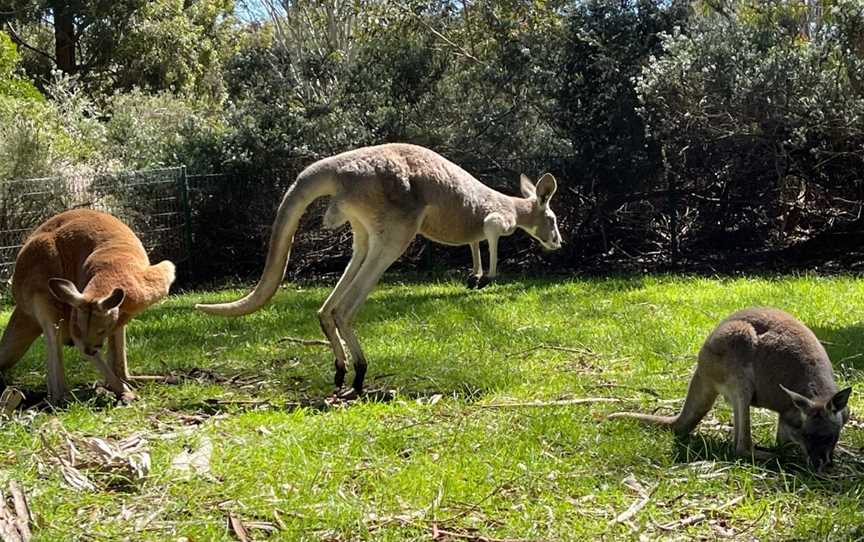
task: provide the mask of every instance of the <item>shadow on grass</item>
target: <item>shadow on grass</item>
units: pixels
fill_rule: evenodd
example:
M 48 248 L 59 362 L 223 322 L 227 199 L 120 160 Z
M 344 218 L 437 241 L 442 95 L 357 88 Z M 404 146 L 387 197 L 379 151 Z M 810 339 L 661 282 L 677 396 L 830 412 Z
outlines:
M 776 457 L 766 461 L 755 461 L 737 456 L 731 441 L 722 437 L 697 432 L 684 437 L 675 437 L 672 453 L 673 462 L 682 463 L 690 463 L 702 461 L 711 461 L 734 462 L 743 465 L 753 465 L 765 472 L 777 475 L 773 478 L 777 490 L 784 491 L 788 489 L 784 476 L 790 475 L 807 484 L 810 489 L 827 493 L 839 493 L 849 491 L 857 491 L 864 479 L 864 461 L 849 452 L 835 454 L 835 464 L 823 473 L 816 473 L 808 468 L 806 457 L 794 446 L 768 448 L 757 446 L 757 450 L 776 454 Z
M 849 326 L 836 328 L 826 327 L 810 327 L 825 347 L 836 370 L 843 366 L 857 370 L 864 370 L 864 322 Z
M 277 378 L 309 380 L 319 378 L 322 370 L 332 371 L 332 356 L 327 346 L 303 347 L 281 342 L 287 336 L 322 339 L 316 312 L 326 295 L 319 292 L 281 292 L 265 310 L 245 318 L 229 319 L 204 315 L 190 307 L 166 306 L 155 307 L 139 316 L 129 327 L 130 344 L 143 340 L 149 363 L 135 363 L 138 352 L 130 353 L 130 362 L 137 370 L 149 373 L 188 369 L 198 366 L 225 370 L 225 362 L 235 371 L 266 372 Z M 441 319 L 442 303 L 455 318 L 472 322 L 478 330 L 493 330 L 496 334 L 516 325 L 500 315 L 496 317 L 488 308 L 491 297 L 476 291 L 449 288 L 444 291 L 392 287 L 376 292 L 360 311 L 356 326 L 362 345 L 364 328 L 408 317 L 421 323 L 432 322 Z M 446 355 L 433 355 L 409 364 L 415 371 L 401 369 L 405 360 L 394 356 L 383 356 L 368 352 L 370 365 L 369 378 L 376 379 L 376 366 L 390 372 L 388 385 L 401 390 L 415 386 L 424 374 L 435 375 L 446 374 L 454 361 Z M 472 393 L 474 389 L 494 388 L 497 383 L 486 378 L 462 382 L 450 382 L 446 388 L 435 390 L 445 393 Z M 237 351 L 244 343 L 255 349 L 264 346 L 261 359 L 247 360 L 248 353 Z M 492 291 L 499 295 L 506 290 L 523 290 L 525 285 L 494 285 Z M 161 367 L 154 365 L 153 360 L 162 360 Z M 417 338 L 423 342 L 424 336 L 418 333 Z M 479 357 L 489 353 L 477 351 Z M 434 336 L 430 334 L 427 340 L 434 341 Z M 314 362 L 316 369 L 309 369 Z

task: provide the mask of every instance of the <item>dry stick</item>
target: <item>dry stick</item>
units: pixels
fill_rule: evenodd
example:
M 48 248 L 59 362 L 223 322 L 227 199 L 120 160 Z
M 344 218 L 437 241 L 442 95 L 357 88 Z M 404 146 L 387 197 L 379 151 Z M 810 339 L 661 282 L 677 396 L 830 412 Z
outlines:
M 706 514 L 698 513 L 700 514 L 693 515 L 678 521 L 673 522 L 658 526 L 661 530 L 671 531 L 698 523 L 706 519 Z
M 241 520 L 232 513 L 230 511 L 228 514 L 228 524 L 231 530 L 240 542 L 249 542 L 249 538 L 247 530 Z
M 9 488 L 13 498 L 14 506 L 17 517 L 17 527 L 23 541 L 25 542 L 29 541 L 32 535 L 29 525 L 32 519 L 25 495 L 15 481 L 10 481 Z
M 650 491 L 644 494 L 642 498 L 632 503 L 630 507 L 619 515 L 609 523 L 610 526 L 619 523 L 623 523 L 631 519 L 649 502 L 651 497 L 658 487 L 656 484 Z
M 543 344 L 539 344 L 524 350 L 508 354 L 508 357 L 513 357 L 526 354 L 538 350 L 551 350 L 588 355 L 594 355 L 594 352 L 586 348 L 574 348 Z
M 310 339 L 306 339 L 291 337 L 284 337 L 276 342 L 288 342 L 297 343 L 306 346 L 330 346 L 329 342 L 322 340 Z
M 526 539 L 515 539 L 495 538 L 478 535 L 454 532 L 438 528 L 437 524 L 432 523 L 432 540 L 439 540 L 443 538 L 456 538 L 470 541 L 471 542 L 532 542 Z
M 505 408 L 536 407 L 563 406 L 597 403 L 617 403 L 624 402 L 624 399 L 605 397 L 588 397 L 572 399 L 544 402 L 537 401 L 531 402 L 498 403 L 478 404 L 472 405 L 477 408 Z
M 646 394 L 656 398 L 660 398 L 659 393 L 652 389 L 645 387 L 630 386 L 626 385 L 610 383 L 604 383 L 600 384 L 588 384 L 583 387 L 590 388 L 613 388 L 626 389 Z

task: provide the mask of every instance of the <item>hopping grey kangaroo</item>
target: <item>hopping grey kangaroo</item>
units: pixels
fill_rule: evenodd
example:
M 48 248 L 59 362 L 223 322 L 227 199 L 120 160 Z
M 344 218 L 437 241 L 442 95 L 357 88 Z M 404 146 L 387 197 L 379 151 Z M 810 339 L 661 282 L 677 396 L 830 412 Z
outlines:
M 125 224 L 109 214 L 86 209 L 75 209 L 55 215 L 32 232 L 19 252 L 12 280 L 12 291 L 15 307 L 0 343 L 0 371 L 10 368 L 20 360 L 38 336 L 44 334 L 47 357 L 48 400 L 52 402 L 63 402 L 68 394 L 64 375 L 62 345 L 74 345 L 103 375 L 106 385 L 122 402 L 136 398 L 127 385 L 130 379 L 127 366 L 125 327 L 132 317 L 166 296 L 175 278 L 175 265 L 167 260 L 151 266 L 141 242 Z M 103 357 L 107 338 L 107 360 Z
M 335 356 L 335 383 L 338 392 L 344 385 L 347 360 L 342 341 L 347 344 L 354 366 L 353 389 L 344 390 L 342 397 L 352 397 L 362 392 L 367 361 L 353 330 L 353 321 L 359 309 L 386 270 L 404 251 L 418 233 L 434 241 L 451 245 L 471 245 L 476 279 L 482 276 L 479 247 L 480 240 L 487 239 L 490 256 L 489 276 L 494 278 L 497 272 L 497 244 L 499 237 L 510 235 L 518 228 L 526 231 L 548 249 L 560 249 L 561 239 L 555 215 L 548 205 L 557 188 L 556 180 L 549 174 L 542 175 L 536 186 L 522 176 L 522 198 L 508 196 L 486 186 L 455 164 L 429 149 L 409 144 L 386 144 L 358 149 L 319 160 L 302 171 L 284 195 L 272 228 L 269 249 L 262 277 L 252 292 L 238 301 L 222 304 L 195 306 L 204 312 L 227 316 L 245 315 L 258 310 L 273 296 L 283 278 L 298 223 L 306 208 L 319 197 L 332 196 L 324 218 L 324 227 L 335 228 L 347 222 L 353 230 L 353 255 L 337 284 L 318 312 L 320 323 Z
M 754 452 L 751 438 L 750 407 L 766 408 L 778 413 L 777 444 L 795 443 L 805 452 L 812 467 L 818 472 L 832 463 L 834 449 L 842 428 L 849 416 L 847 405 L 852 387 L 837 391 L 831 363 L 825 350 L 812 331 L 791 315 L 775 308 L 748 308 L 732 314 L 718 325 L 706 340 L 699 353 L 697 367 L 690 384 L 682 411 L 673 417 L 624 412 L 611 414 L 609 418 L 628 417 L 671 428 L 678 436 L 689 434 L 712 407 L 718 394 L 722 394 L 732 406 L 736 454 L 753 458 Z

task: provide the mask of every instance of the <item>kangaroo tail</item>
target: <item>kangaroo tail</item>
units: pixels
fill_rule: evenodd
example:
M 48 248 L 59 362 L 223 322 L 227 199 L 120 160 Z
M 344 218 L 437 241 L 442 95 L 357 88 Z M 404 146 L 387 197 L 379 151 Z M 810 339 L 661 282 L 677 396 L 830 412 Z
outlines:
M 663 426 L 673 428 L 679 418 L 679 415 L 671 416 L 664 416 L 630 412 L 618 412 L 607 415 L 607 419 L 626 418 L 632 418 L 648 424 Z
M 219 304 L 197 304 L 196 308 L 206 313 L 224 316 L 240 316 L 255 312 L 267 303 L 275 293 L 284 277 L 295 234 L 302 216 L 306 209 L 315 199 L 335 193 L 336 186 L 330 176 L 310 174 L 308 169 L 299 175 L 294 184 L 287 190 L 279 207 L 272 229 L 267 258 L 262 276 L 252 292 L 240 299 L 232 302 Z
M 638 420 L 645 423 L 667 427 L 679 435 L 685 435 L 689 433 L 695 428 L 708 412 L 715 402 L 718 392 L 711 379 L 706 376 L 705 370 L 697 365 L 697 369 L 692 377 L 684 404 L 679 414 L 672 416 L 664 416 L 627 412 L 620 412 L 611 414 L 606 418 L 629 418 Z

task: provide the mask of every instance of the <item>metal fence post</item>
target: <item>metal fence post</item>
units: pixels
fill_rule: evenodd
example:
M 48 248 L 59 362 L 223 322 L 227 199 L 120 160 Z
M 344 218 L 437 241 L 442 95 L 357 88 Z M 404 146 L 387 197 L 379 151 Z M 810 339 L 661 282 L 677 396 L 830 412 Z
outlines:
M 178 179 L 178 186 L 184 219 L 184 234 L 186 249 L 185 259 L 190 259 L 192 250 L 192 216 L 189 198 L 189 189 L 186 165 L 180 167 L 180 175 Z

